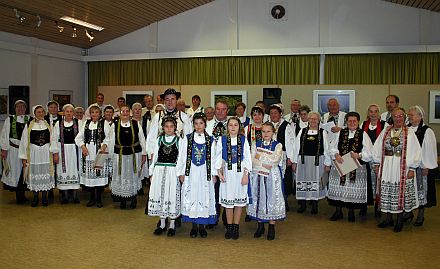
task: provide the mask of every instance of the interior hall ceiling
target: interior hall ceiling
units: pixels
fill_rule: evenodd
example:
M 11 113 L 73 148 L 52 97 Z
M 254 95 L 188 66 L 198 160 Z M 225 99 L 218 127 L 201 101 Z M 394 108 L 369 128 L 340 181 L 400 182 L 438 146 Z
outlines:
M 214 0 L 127 0 L 123 1 L 113 0 L 0 0 L 0 31 L 26 36 L 86 49 L 93 47 L 170 17 L 213 1 Z M 93 41 L 89 40 L 85 33 L 85 27 L 77 26 L 77 37 L 72 37 L 74 25 L 60 20 L 61 16 L 68 16 L 88 22 L 105 28 L 100 32 L 92 30 Z M 65 27 L 61 33 L 57 26 L 56 21 L 60 27 Z M 41 19 L 41 25 L 37 27 L 39 21 L 38 15 Z M 25 17 L 22 23 L 20 17 Z
M 440 12 L 440 0 L 385 0 L 383 1 L 391 2 L 397 4 L 409 6 L 411 7 L 425 9 L 436 12 Z

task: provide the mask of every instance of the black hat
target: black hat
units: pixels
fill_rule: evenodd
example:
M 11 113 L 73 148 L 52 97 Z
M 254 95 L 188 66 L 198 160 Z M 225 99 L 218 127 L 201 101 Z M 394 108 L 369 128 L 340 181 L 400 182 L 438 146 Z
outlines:
M 168 88 L 164 93 L 160 95 L 161 99 L 165 99 L 165 96 L 173 94 L 177 97 L 175 98 L 178 99 L 181 97 L 181 93 L 176 91 L 176 90 L 172 88 Z

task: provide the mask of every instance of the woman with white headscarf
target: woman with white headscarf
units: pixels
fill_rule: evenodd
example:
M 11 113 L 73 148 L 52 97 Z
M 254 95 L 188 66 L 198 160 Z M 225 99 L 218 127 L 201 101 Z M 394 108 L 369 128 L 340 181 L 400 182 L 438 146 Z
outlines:
M 77 191 L 80 187 L 79 168 L 79 156 L 80 152 L 75 143 L 75 138 L 79 131 L 79 127 L 78 120 L 73 118 L 74 116 L 74 107 L 70 104 L 63 105 L 63 112 L 64 116 L 60 121 L 56 122 L 52 132 L 53 136 L 53 140 L 57 145 L 57 150 L 59 150 L 59 164 L 56 168 L 56 181 L 58 189 L 63 192 L 61 203 L 66 204 L 70 200 L 76 203 L 80 203 L 77 195 Z
M 34 119 L 25 125 L 19 147 L 19 157 L 22 161 L 24 177 L 27 178 L 28 187 L 34 194 L 34 198 L 31 204 L 32 207 L 36 207 L 39 202 L 39 192 L 42 193 L 42 206 L 48 206 L 48 199 L 47 195 L 48 191 L 55 187 L 54 170 L 54 163 L 58 163 L 58 154 L 56 153 L 52 156 L 52 152 L 57 152 L 58 152 L 56 143 L 51 139 L 52 127 L 43 119 L 46 112 L 43 106 L 39 105 L 33 107 Z
M 432 129 L 427 125 L 423 121 L 425 113 L 422 107 L 418 106 L 411 106 L 408 111 L 408 115 L 409 123 L 408 127 L 414 131 L 422 150 L 421 161 L 421 165 L 416 170 L 417 197 L 419 202 L 418 214 L 413 226 L 422 226 L 424 222 L 424 211 L 425 207 L 436 206 L 435 174 L 434 173 L 438 165 L 437 160 L 437 144 L 435 135 Z M 411 219 L 412 220 L 414 216 L 412 212 L 404 214 L 404 221 Z

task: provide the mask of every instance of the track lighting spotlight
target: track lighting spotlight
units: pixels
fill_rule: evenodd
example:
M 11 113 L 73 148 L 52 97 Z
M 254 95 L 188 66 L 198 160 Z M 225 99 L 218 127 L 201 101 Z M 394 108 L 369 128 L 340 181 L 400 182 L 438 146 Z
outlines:
M 71 27 L 73 28 L 72 37 L 72 38 L 76 38 L 77 36 L 77 31 L 76 27 Z
M 93 32 L 94 31 L 89 31 L 86 29 L 85 28 L 85 33 L 87 37 L 88 37 L 90 42 L 94 39 Z
M 41 26 L 42 22 L 40 15 L 37 15 L 38 23 L 37 21 L 36 28 L 39 28 Z
M 59 21 L 55 21 L 56 26 L 60 34 L 61 33 L 64 31 L 64 27 L 59 25 L 58 22 Z
M 25 17 L 19 14 L 17 9 L 13 9 L 15 13 L 15 17 L 21 22 L 19 23 L 25 23 L 23 22 L 27 19 Z

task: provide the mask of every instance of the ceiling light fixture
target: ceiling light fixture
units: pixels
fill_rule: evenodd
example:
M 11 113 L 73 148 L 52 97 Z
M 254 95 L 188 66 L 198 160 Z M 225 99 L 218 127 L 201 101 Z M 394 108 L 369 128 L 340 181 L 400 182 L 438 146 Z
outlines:
M 57 20 L 56 22 L 55 20 L 56 26 L 58 29 L 59 33 L 62 33 L 64 31 L 64 27 L 59 25 Z
M 76 27 L 71 27 L 73 28 L 72 37 L 72 38 L 76 38 L 77 36 L 77 31 Z
M 15 13 L 15 17 L 21 22 L 19 23 L 25 23 L 23 22 L 27 19 L 25 17 L 19 14 L 17 9 L 13 9 Z
M 37 21 L 36 28 L 39 28 L 41 26 L 42 22 L 40 15 L 37 15 L 38 23 Z
M 89 31 L 86 29 L 85 28 L 85 33 L 87 37 L 88 37 L 90 42 L 94 39 L 93 32 L 94 31 Z
M 98 31 L 102 31 L 104 28 L 100 26 L 95 25 L 81 20 L 66 16 L 64 16 L 59 19 L 65 21 L 82 26 L 86 28 L 92 29 Z

